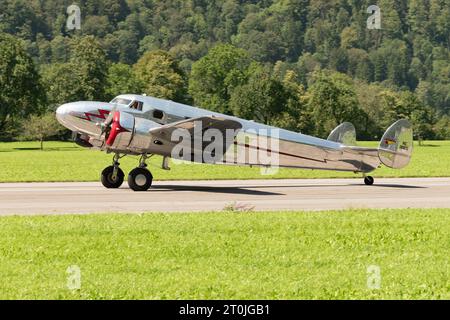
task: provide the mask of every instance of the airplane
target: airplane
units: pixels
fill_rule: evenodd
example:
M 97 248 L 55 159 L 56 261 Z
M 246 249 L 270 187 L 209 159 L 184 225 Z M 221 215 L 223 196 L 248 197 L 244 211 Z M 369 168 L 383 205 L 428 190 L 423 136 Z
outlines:
M 406 167 L 410 162 L 413 149 L 413 132 L 411 123 L 405 119 L 401 119 L 388 128 L 381 140 L 378 148 L 361 147 L 357 145 L 355 128 L 351 123 L 345 122 L 332 131 L 327 140 L 262 124 L 171 101 L 143 95 L 126 94 L 118 96 L 108 103 L 91 101 L 84 101 L 64 104 L 56 109 L 56 118 L 61 124 L 73 132 L 74 142 L 81 146 L 114 154 L 112 165 L 105 168 L 101 174 L 101 181 L 104 187 L 111 189 L 122 187 L 125 175 L 120 166 L 119 160 L 126 155 L 140 156 L 138 167 L 128 174 L 128 186 L 135 191 L 148 191 L 153 184 L 153 175 L 147 168 L 147 160 L 156 154 L 163 157 L 161 168 L 170 170 L 169 159 L 200 163 L 254 166 L 269 168 L 274 164 L 264 160 L 260 154 L 255 157 L 255 153 L 265 153 L 276 157 L 276 167 L 352 172 L 363 175 L 365 185 L 374 185 L 374 178 L 368 174 L 385 164 L 388 168 L 400 169 Z M 214 138 L 204 139 L 209 130 L 215 134 Z M 216 148 L 208 147 L 215 141 Z M 218 139 L 219 134 L 228 139 Z M 243 157 L 238 151 L 244 152 Z

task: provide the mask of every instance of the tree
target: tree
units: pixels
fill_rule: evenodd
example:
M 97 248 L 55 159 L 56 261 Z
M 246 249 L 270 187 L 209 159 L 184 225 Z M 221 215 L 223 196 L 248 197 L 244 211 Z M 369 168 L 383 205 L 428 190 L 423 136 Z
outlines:
M 0 132 L 4 131 L 6 126 L 17 117 L 21 118 L 27 116 L 32 113 L 39 112 L 45 101 L 45 97 L 41 88 L 40 79 L 33 62 L 30 56 L 26 52 L 21 42 L 12 36 L 4 34 L 0 34 Z
M 329 65 L 330 68 L 337 71 L 342 73 L 346 73 L 348 68 L 348 63 L 349 63 L 348 59 L 347 50 L 345 50 L 341 48 L 336 48 L 338 49 L 333 49 L 330 54 Z
M 396 39 L 401 38 L 403 27 L 401 19 L 399 12 L 396 7 L 398 1 L 390 0 L 381 0 L 378 4 L 381 9 L 382 7 L 382 30 L 383 34 L 387 36 L 390 39 Z
M 427 12 L 429 9 L 426 1 L 418 0 L 409 0 L 409 13 L 408 17 L 410 27 L 412 32 L 416 33 L 425 34 L 428 22 L 427 21 Z
M 382 136 L 387 128 L 386 125 L 390 125 L 382 121 L 386 118 L 381 104 L 380 93 L 387 89 L 378 84 L 369 84 L 362 81 L 355 81 L 355 90 L 358 100 L 359 107 L 363 110 L 363 116 L 358 126 L 360 137 L 364 139 L 370 140 L 372 139 L 379 140 Z
M 397 40 L 386 41 L 380 49 L 371 53 L 370 57 L 373 65 L 374 65 L 374 73 L 375 81 L 379 81 L 390 80 L 394 85 L 401 86 L 408 84 L 408 74 L 410 63 L 407 46 L 404 41 Z
M 428 107 L 420 105 L 416 109 L 412 111 L 410 118 L 414 129 L 415 136 L 419 142 L 419 145 L 422 145 L 423 140 L 428 139 L 434 139 L 435 135 L 433 131 L 433 126 L 435 122 L 434 115 L 436 114 Z
M 358 100 L 352 84 L 351 79 L 344 75 L 337 73 L 332 73 L 324 71 L 319 71 L 314 73 L 312 85 L 308 91 L 309 101 L 309 107 L 316 125 L 315 132 L 318 135 L 324 137 L 330 133 L 336 126 L 346 121 L 353 122 L 357 127 L 362 113 L 358 106 Z
M 403 92 L 400 96 L 401 102 L 409 114 L 408 116 L 412 123 L 414 130 L 414 134 L 418 141 L 420 146 L 424 139 L 434 139 L 433 126 L 436 120 L 434 119 L 435 113 L 429 107 L 421 103 L 419 99 L 413 94 L 409 92 Z
M 117 51 L 114 53 L 118 56 L 118 60 L 123 63 L 131 64 L 135 63 L 138 58 L 139 38 L 135 33 L 129 30 L 119 30 L 114 32 L 111 37 L 115 40 L 114 43 L 117 47 L 113 48 Z
M 436 136 L 435 138 L 441 140 L 449 140 L 450 138 L 450 118 L 448 115 L 444 115 L 439 118 L 433 129 L 434 132 Z
M 78 37 L 73 39 L 71 44 L 72 48 L 71 55 L 69 63 L 72 70 L 71 74 L 79 81 L 79 87 L 83 100 L 95 100 L 97 101 L 105 99 L 105 86 L 108 67 L 108 62 L 106 58 L 106 55 L 99 42 L 94 36 L 85 36 L 83 37 Z
M 308 133 L 312 131 L 312 125 L 308 111 L 306 101 L 306 91 L 303 85 L 298 83 L 297 80 L 298 76 L 295 71 L 289 69 L 286 73 L 282 81 L 285 92 L 287 96 L 287 100 L 284 108 L 283 109 L 281 117 L 277 118 L 274 125 L 293 131 Z
M 285 52 L 287 51 L 281 38 L 277 34 L 272 31 L 261 32 L 256 30 L 252 30 L 247 33 L 238 37 L 234 41 L 238 47 L 246 50 L 252 58 L 256 60 L 261 62 L 268 61 L 275 61 L 286 58 Z
M 108 63 L 104 52 L 97 40 L 93 36 L 79 37 L 71 39 L 71 49 L 69 62 L 65 63 L 56 63 L 42 67 L 41 73 L 42 77 L 42 82 L 47 93 L 48 105 L 47 109 L 54 111 L 56 107 L 64 103 L 83 100 L 96 101 L 101 101 L 108 98 L 105 91 L 107 80 Z
M 2 30 L 8 33 L 11 33 L 23 39 L 32 40 L 38 32 L 42 32 L 44 28 L 42 21 L 38 15 L 41 14 L 41 18 L 43 13 L 29 5 L 29 1 L 21 0 L 14 1 L 2 1 L 2 6 L 0 6 L 2 18 L 0 23 L 5 21 Z
M 348 60 L 348 74 L 355 78 L 369 82 L 373 79 L 372 74 L 373 66 L 366 51 L 361 49 L 356 49 L 352 48 L 352 49 L 347 50 Z
M 142 90 L 148 95 L 160 98 L 172 100 L 178 102 L 187 102 L 187 82 L 184 73 L 180 68 L 177 61 L 166 51 L 158 50 L 154 51 L 148 52 L 141 57 L 138 62 L 134 65 L 133 69 L 138 80 L 143 85 Z
M 229 106 L 229 100 L 233 89 L 247 82 L 251 61 L 247 53 L 243 50 L 230 45 L 218 45 L 209 51 L 208 54 L 193 64 L 189 85 L 189 92 L 197 105 L 215 111 L 223 113 L 231 114 L 231 110 Z
M 50 42 L 51 54 L 51 61 L 54 63 L 63 63 L 68 61 L 69 59 L 70 44 L 70 40 L 69 38 L 58 35 Z
M 340 35 L 341 39 L 341 47 L 347 49 L 353 48 L 357 47 L 358 43 L 358 35 L 357 30 L 353 27 L 348 27 L 344 28 Z
M 108 72 L 106 88 L 106 93 L 109 99 L 119 94 L 128 93 L 135 93 L 140 94 L 142 91 L 143 84 L 139 81 L 133 71 L 132 67 L 126 64 L 118 63 L 111 65 Z
M 415 95 L 407 91 L 401 92 L 400 93 L 389 91 L 383 91 L 380 95 L 380 99 L 384 116 L 382 120 L 385 124 L 385 126 L 389 125 L 395 121 L 404 118 L 410 119 L 413 125 L 415 138 L 418 138 L 420 145 L 424 139 L 430 139 L 434 138 L 433 127 L 435 120 L 435 113 L 428 107 L 422 103 L 420 101 Z
M 56 110 L 57 107 L 64 103 L 85 100 L 85 95 L 80 84 L 81 79 L 78 76 L 74 71 L 74 66 L 70 63 L 59 63 L 55 64 L 47 65 L 41 68 L 41 74 L 42 84 L 45 89 L 47 96 L 47 110 Z
M 403 118 L 409 118 L 411 110 L 408 109 L 398 93 L 387 89 L 384 89 L 378 96 L 380 103 L 381 109 L 383 113 L 383 117 L 380 121 L 383 128 L 386 128 L 393 123 L 393 122 Z
M 437 112 L 442 116 L 450 114 L 450 6 L 449 0 L 380 0 L 376 3 L 358 0 L 270 0 L 250 1 L 232 0 L 216 1 L 194 0 L 183 1 L 175 0 L 158 1 L 142 0 L 88 0 L 78 1 L 82 11 L 82 30 L 67 31 L 67 2 L 54 0 L 2 0 L 0 4 L 0 33 L 5 32 L 23 41 L 22 46 L 39 68 L 45 83 L 45 89 L 40 89 L 42 97 L 47 92 L 52 108 L 59 103 L 76 100 L 108 100 L 116 90 L 136 91 L 131 71 L 122 66 L 109 70 L 110 62 L 134 65 L 146 52 L 162 49 L 170 53 L 186 75 L 191 75 L 189 91 L 198 105 L 217 111 L 232 114 L 229 104 L 234 89 L 246 84 L 252 72 L 250 65 L 254 59 L 269 70 L 279 60 L 285 65 L 282 74 L 273 77 L 282 82 L 288 69 L 296 72 L 296 79 L 307 88 L 315 70 L 328 68 L 345 73 L 355 80 L 354 86 L 360 94 L 365 89 L 376 92 L 385 90 L 391 94 L 406 90 L 416 93 L 423 105 L 431 107 L 433 115 Z M 361 106 L 368 115 L 364 120 L 364 134 L 370 137 L 380 135 L 379 130 L 385 126 L 385 118 L 379 115 L 379 109 L 373 112 Z M 367 30 L 366 20 L 370 16 L 366 11 L 369 4 L 377 4 L 381 9 L 382 20 L 381 30 Z M 292 110 L 287 106 L 277 118 L 281 126 L 297 130 Z M 8 128 L 3 128 L 0 133 L 3 137 L 14 124 L 27 115 L 19 113 L 8 120 Z M 378 101 L 373 101 L 365 94 L 370 105 L 379 107 L 386 102 L 377 92 Z M 300 128 L 311 128 L 306 121 Z M 96 37 L 79 37 L 90 33 Z M 74 51 L 84 52 L 76 58 Z M 300 100 L 311 96 L 305 93 Z M 295 104 L 299 101 L 290 99 Z M 298 62 L 296 66 L 288 65 Z
M 280 116 L 287 102 L 287 95 L 281 82 L 273 78 L 265 70 L 258 70 L 250 76 L 248 83 L 242 85 L 234 89 L 230 101 L 230 108 L 236 116 L 247 119 L 252 119 L 259 122 L 267 124 L 274 124 L 278 116 Z
M 103 38 L 104 37 L 108 34 L 112 32 L 112 26 L 109 21 L 107 16 L 98 16 L 92 15 L 94 16 L 88 16 L 83 23 L 83 33 L 86 35 L 92 35 Z
M 64 129 L 57 121 L 53 112 L 50 112 L 43 115 L 32 115 L 27 119 L 23 120 L 23 136 L 25 139 L 36 140 L 40 141 L 40 149 L 43 150 L 44 146 L 43 144 L 46 139 L 56 136 L 61 133 Z

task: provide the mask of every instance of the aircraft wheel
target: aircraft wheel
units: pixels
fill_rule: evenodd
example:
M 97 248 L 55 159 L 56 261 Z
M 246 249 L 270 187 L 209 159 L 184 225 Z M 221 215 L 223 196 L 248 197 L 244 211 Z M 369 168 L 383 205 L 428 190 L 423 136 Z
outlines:
M 104 187 L 110 189 L 116 189 L 120 187 L 123 184 L 124 180 L 124 173 L 119 167 L 118 169 L 116 177 L 113 177 L 114 167 L 112 166 L 108 166 L 110 167 L 105 168 L 102 173 L 101 176 L 101 181 Z
M 149 170 L 148 170 L 144 168 L 136 168 L 129 173 L 128 180 L 129 187 L 134 191 L 146 191 L 151 187 L 153 179 L 153 177 Z
M 369 186 L 373 185 L 374 183 L 374 178 L 370 176 L 368 176 L 364 178 L 364 183 Z

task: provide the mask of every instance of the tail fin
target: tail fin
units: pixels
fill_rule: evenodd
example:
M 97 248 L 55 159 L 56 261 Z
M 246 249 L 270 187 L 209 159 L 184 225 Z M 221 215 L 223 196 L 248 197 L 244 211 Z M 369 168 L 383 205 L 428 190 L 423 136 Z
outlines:
M 399 169 L 406 167 L 410 162 L 413 150 L 413 132 L 411 123 L 407 120 L 403 119 L 396 122 L 388 129 L 381 140 L 378 152 L 380 160 L 383 164 L 390 168 Z
M 345 122 L 340 125 L 331 132 L 327 140 L 340 143 L 345 145 L 348 146 L 356 146 L 356 132 L 355 128 L 353 124 L 348 122 Z

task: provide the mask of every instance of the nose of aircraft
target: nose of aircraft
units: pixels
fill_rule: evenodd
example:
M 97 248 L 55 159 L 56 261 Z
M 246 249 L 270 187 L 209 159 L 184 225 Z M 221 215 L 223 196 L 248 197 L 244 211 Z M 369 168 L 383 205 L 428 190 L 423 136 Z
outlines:
M 100 129 L 97 123 L 105 121 L 108 115 L 113 109 L 114 106 L 108 103 L 88 101 L 79 101 L 81 102 L 76 102 L 64 104 L 57 108 L 56 115 L 57 120 L 64 126 L 72 131 L 82 132 L 88 134 L 98 134 Z
M 71 104 L 64 104 L 57 108 L 56 113 L 56 117 L 59 123 L 61 123 L 63 126 L 68 127 L 67 117 L 69 116 L 70 112 L 70 105 L 73 105 Z

